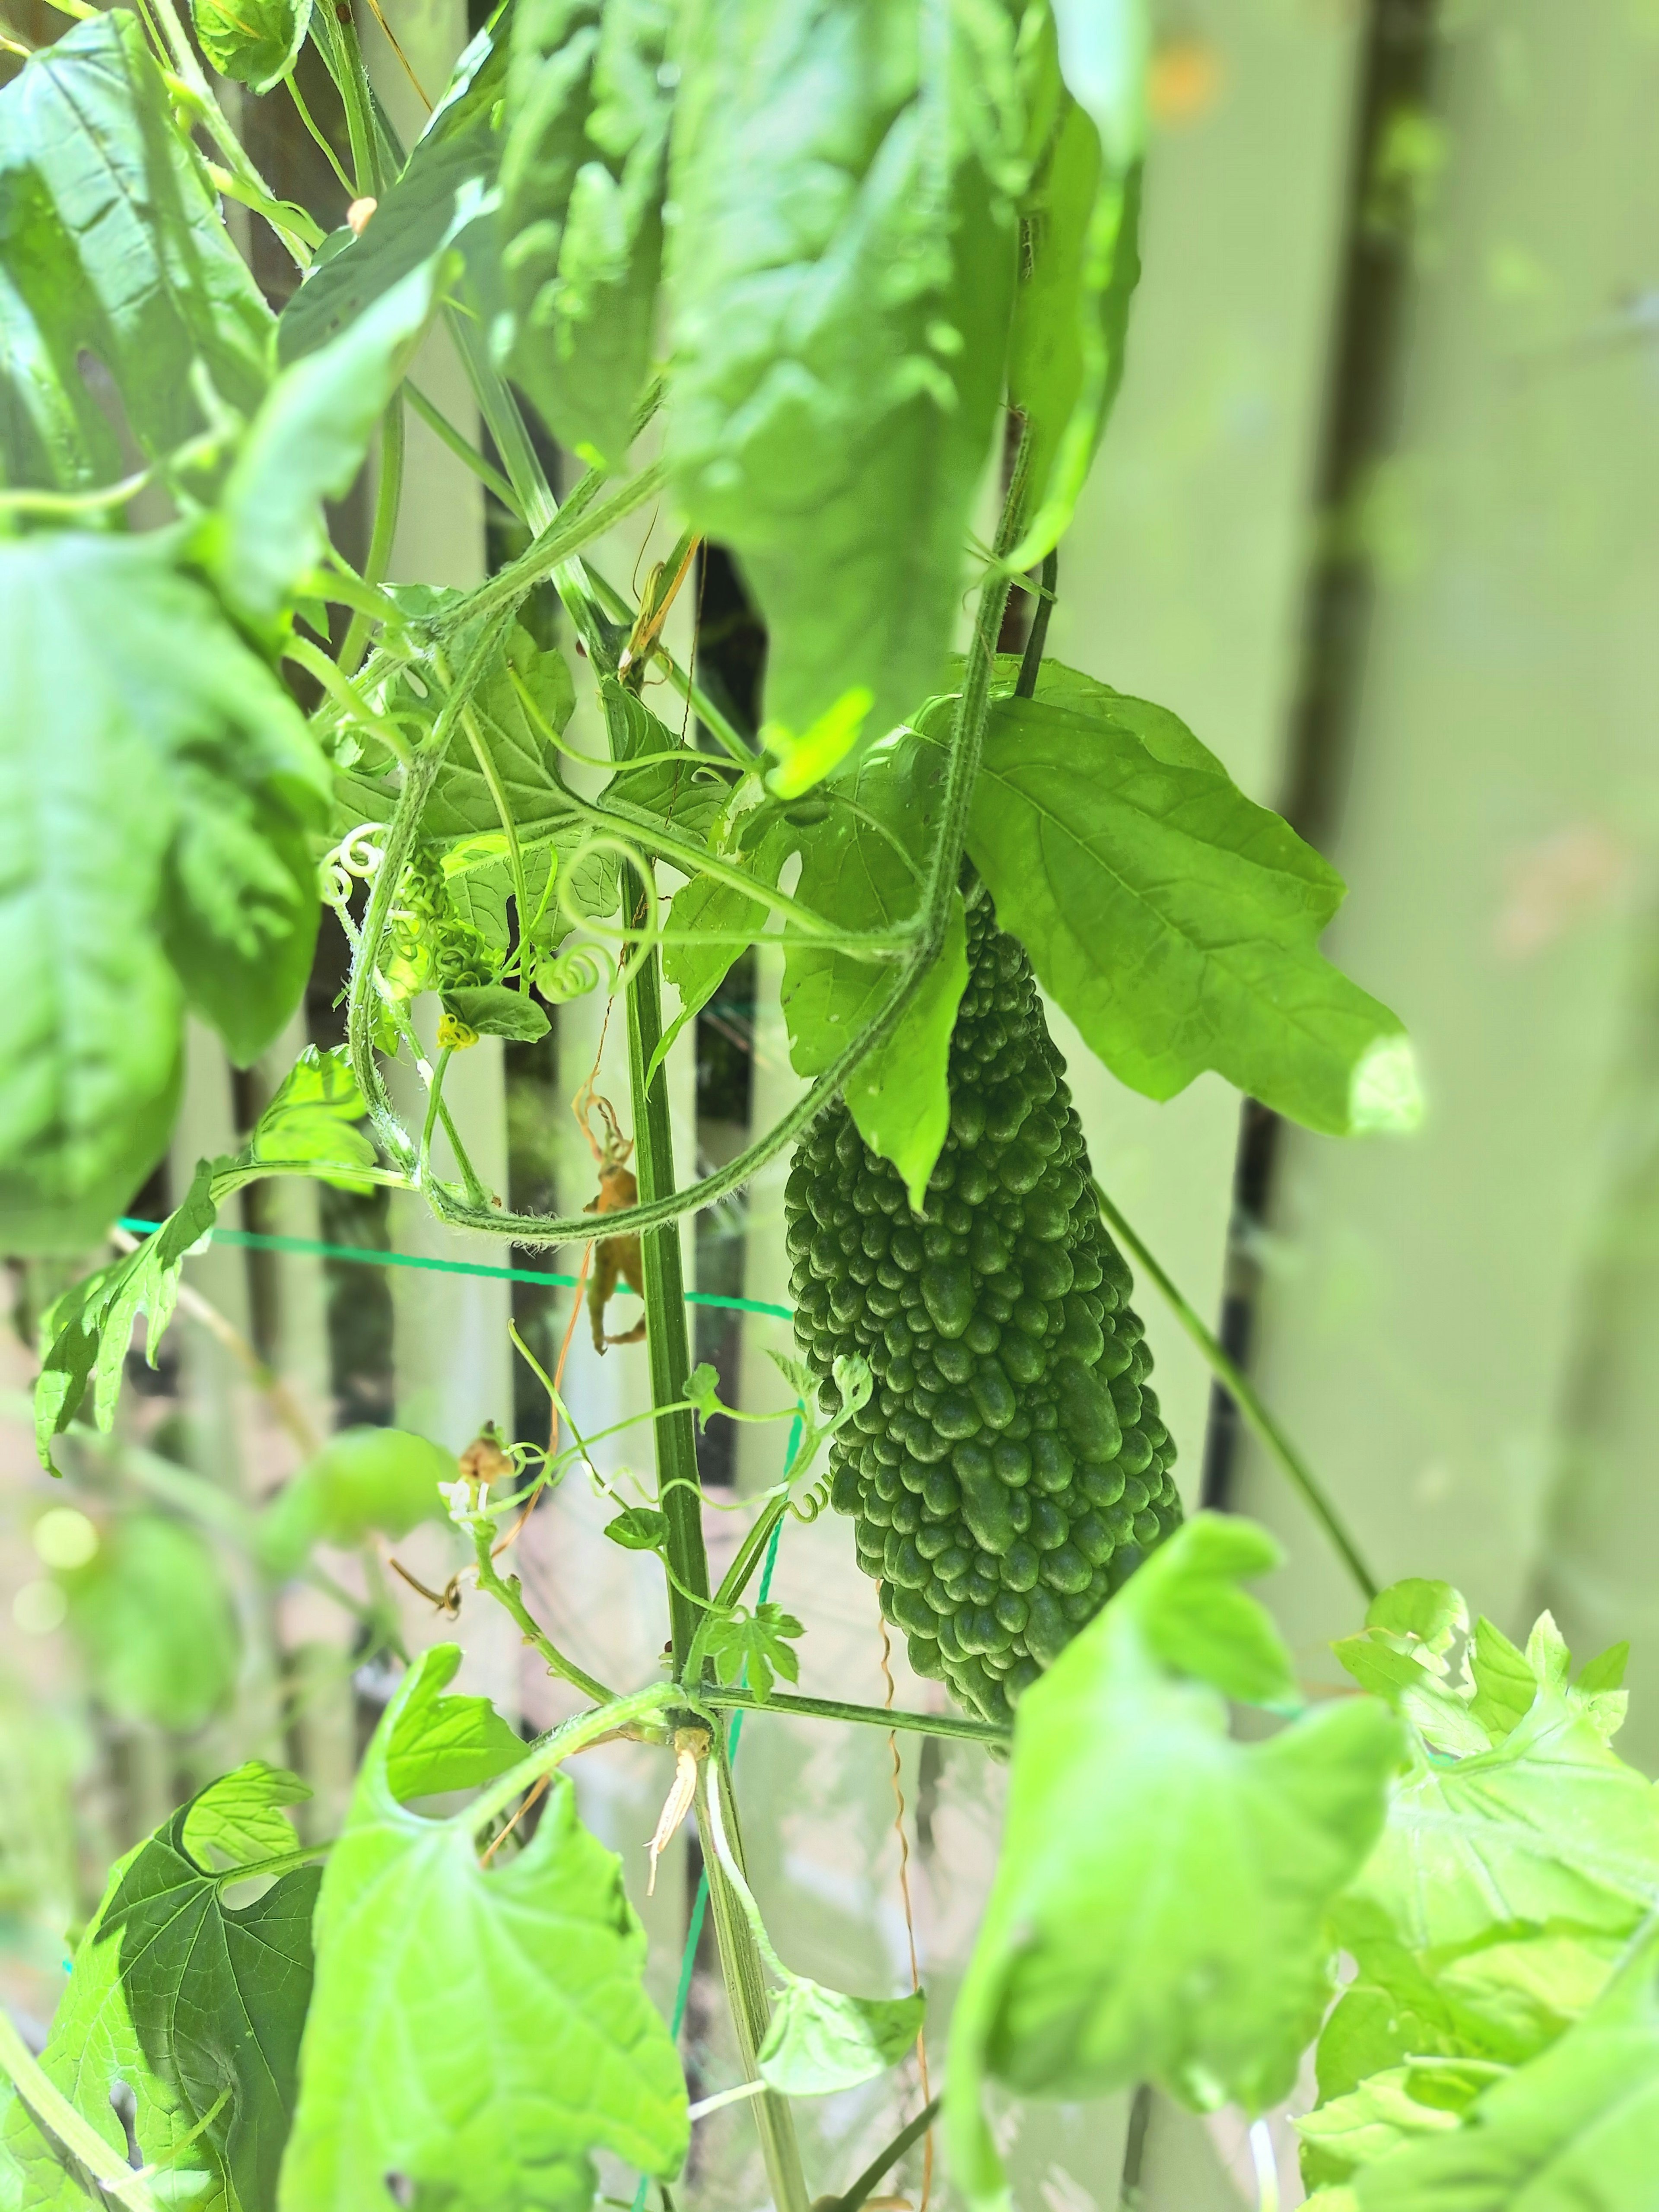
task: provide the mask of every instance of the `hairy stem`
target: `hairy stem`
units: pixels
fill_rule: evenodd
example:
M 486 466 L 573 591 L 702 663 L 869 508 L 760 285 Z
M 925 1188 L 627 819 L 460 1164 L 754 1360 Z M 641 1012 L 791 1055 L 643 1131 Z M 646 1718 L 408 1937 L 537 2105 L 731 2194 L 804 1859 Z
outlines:
M 1377 1595 L 1380 1586 L 1338 1511 L 1316 1476 L 1285 1435 L 1254 1388 L 1097 1180 L 1092 1186 L 1102 1215 L 1158 1288 L 1257 1437 L 1298 1492 L 1368 1602 Z

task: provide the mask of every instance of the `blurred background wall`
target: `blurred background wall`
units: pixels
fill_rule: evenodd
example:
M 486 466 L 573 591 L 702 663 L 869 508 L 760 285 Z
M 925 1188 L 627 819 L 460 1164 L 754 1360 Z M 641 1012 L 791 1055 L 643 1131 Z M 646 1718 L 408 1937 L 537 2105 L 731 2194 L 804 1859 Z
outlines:
M 1054 653 L 1180 713 L 1252 795 L 1287 810 L 1352 886 L 1327 948 L 1408 1023 L 1423 1060 L 1430 1113 L 1413 1140 L 1344 1145 L 1278 1127 L 1209 1078 L 1162 1108 L 1121 1091 L 1057 1022 L 1101 1177 L 1198 1308 L 1217 1322 L 1350 1520 L 1379 1573 L 1444 1576 L 1515 1635 L 1547 1603 L 1580 1655 L 1632 1639 L 1627 1755 L 1659 1770 L 1659 1488 L 1650 1465 L 1659 1388 L 1659 9 L 1651 0 L 1160 0 L 1143 279 L 1119 413 L 1062 559 Z M 400 1419 L 459 1449 L 489 1414 L 532 1435 L 547 1410 L 504 1339 L 509 1312 L 544 1357 L 557 1356 L 570 1297 L 556 1288 L 220 1243 L 187 1271 L 196 1294 L 153 1375 L 137 1364 L 115 1446 L 72 1451 L 64 1491 L 36 1469 L 25 1425 L 33 1329 L 52 1272 L 16 1268 L 0 1408 L 0 1994 L 38 2027 L 62 1986 L 63 1930 L 85 1915 L 109 1857 L 209 1775 L 257 1750 L 302 1769 L 318 1791 L 311 1832 L 326 1835 L 393 1674 L 360 1662 L 358 1614 L 384 1567 L 343 1557 L 325 1587 L 270 1588 L 251 1559 L 246 1514 L 335 1423 Z M 857 1990 L 908 1985 L 894 1785 L 905 1805 L 917 1949 L 941 2021 L 970 1944 L 1000 1821 L 1000 1775 L 969 1747 L 886 1741 L 767 1718 L 752 1723 L 738 1765 L 757 1887 L 791 1962 Z M 1207 1371 L 1148 1286 L 1140 1296 L 1188 1492 L 1265 1519 L 1290 1554 L 1270 1591 L 1311 1687 L 1333 1680 L 1328 1642 L 1358 1608 L 1311 1522 L 1212 1392 Z M 568 1104 L 585 1077 L 625 1099 L 621 1041 L 587 998 L 538 1047 L 480 1046 L 452 1089 L 469 1145 L 516 1204 L 585 1203 L 594 1169 Z M 1249 2201 L 1237 2129 L 1122 2105 L 1040 2115 L 1013 2145 L 1023 2205 L 1089 2212 L 1132 2200 L 1175 2212 Z M 620 1679 L 648 1672 L 664 1630 L 651 1573 L 599 1537 L 608 1506 L 573 1480 L 524 1537 L 526 1590 L 562 1644 Z M 793 1093 L 769 955 L 740 964 L 671 1060 L 681 1173 L 726 1158 Z M 787 1534 L 774 1594 L 809 1620 L 802 1686 L 879 1702 L 885 1693 L 875 1599 L 833 1516 Z M 299 1043 L 334 1039 L 342 946 L 326 940 L 307 1010 L 269 1066 L 240 1076 L 198 1035 L 178 1145 L 137 1214 L 165 1211 L 197 1158 L 246 1127 Z M 642 1850 L 662 1780 L 649 1756 L 621 1747 L 584 1763 L 587 1814 L 623 1854 L 653 1934 L 654 1987 L 670 2004 L 697 1868 L 682 1844 L 647 1902 Z M 327 1191 L 248 1198 L 244 1231 L 454 1261 L 480 1256 L 408 1203 Z M 404 572 L 463 582 L 511 550 L 511 520 L 443 465 L 420 474 L 397 553 Z M 779 1173 L 685 1231 L 689 1279 L 706 1291 L 776 1303 L 784 1294 Z M 814 2107 L 803 2129 L 813 2185 L 845 2182 L 916 2089 L 901 2080 Z M 696 1346 L 746 1407 L 782 1404 L 777 1320 L 696 1308 Z M 462 1616 L 471 1680 L 536 1728 L 564 1707 L 475 1597 Z M 783 1431 L 714 1425 L 707 1440 L 712 1547 L 735 1540 L 735 1503 L 777 1477 Z M 692 2202 L 748 2207 L 764 2191 L 740 2106 L 699 2129 Z M 569 1371 L 573 1404 L 597 1428 L 644 1403 L 643 1351 L 594 1352 L 579 1325 Z M 755 645 L 728 574 L 712 562 L 700 580 L 709 649 L 739 711 Z M 414 74 L 434 94 L 467 29 L 458 0 L 392 8 Z M 698 1954 L 686 2049 L 705 2087 L 735 2080 L 709 1960 Z M 314 151 L 270 105 L 252 120 L 267 166 L 319 191 Z M 667 548 L 672 519 L 645 513 L 596 557 L 619 586 Z M 419 128 L 419 99 L 367 16 L 364 36 L 400 128 Z M 473 434 L 465 377 L 440 343 L 422 382 Z M 67 1554 L 82 1538 L 42 1516 L 69 1502 L 94 1525 L 102 1581 Z M 429 1529 L 402 1555 L 436 1589 L 458 1562 Z M 453 1632 L 428 1603 L 402 1592 L 411 1646 Z M 483 1262 L 535 1273 L 571 1260 L 488 1248 Z M 650 1459 L 635 1431 L 603 1462 L 619 1480 Z M 40 41 L 60 19 L 13 3 L 10 20 Z M 893 1662 L 902 1701 L 935 1695 Z

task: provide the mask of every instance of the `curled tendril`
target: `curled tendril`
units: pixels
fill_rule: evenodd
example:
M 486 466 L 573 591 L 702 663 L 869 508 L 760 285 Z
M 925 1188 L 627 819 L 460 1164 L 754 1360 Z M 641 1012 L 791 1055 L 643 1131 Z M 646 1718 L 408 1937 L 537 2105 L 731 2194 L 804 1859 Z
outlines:
M 356 826 L 325 855 L 319 864 L 320 894 L 325 902 L 339 910 L 349 905 L 356 882 L 371 879 L 376 875 L 384 859 L 385 847 L 374 840 L 386 836 L 386 824 L 366 822 Z
M 607 946 L 589 942 L 564 945 L 554 953 L 538 955 L 535 968 L 535 989 L 550 1003 L 562 1004 L 594 991 L 603 981 L 607 983 L 607 996 L 614 994 L 617 987 L 617 967 Z
M 788 1500 L 788 1510 L 801 1522 L 809 1525 L 818 1518 L 830 1502 L 830 1485 L 828 1478 L 824 1478 L 797 1498 L 793 1498 Z
M 619 965 L 613 964 L 612 990 L 618 993 L 627 988 L 665 936 L 659 899 L 647 892 L 647 926 L 642 930 L 611 925 L 583 912 L 574 895 L 574 880 L 584 860 L 603 852 L 617 854 L 648 886 L 655 886 L 651 860 L 629 838 L 607 830 L 586 830 L 575 849 L 560 868 L 554 889 L 561 916 L 569 927 L 583 926 L 591 935 L 635 948 Z

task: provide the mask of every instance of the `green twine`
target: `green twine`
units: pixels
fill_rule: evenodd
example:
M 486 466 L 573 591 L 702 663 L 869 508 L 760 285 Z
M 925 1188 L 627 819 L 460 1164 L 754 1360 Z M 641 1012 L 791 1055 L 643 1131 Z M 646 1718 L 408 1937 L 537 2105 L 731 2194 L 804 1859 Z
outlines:
M 576 1288 L 579 1279 L 570 1274 L 489 1266 L 378 1249 L 337 1245 L 301 1237 L 256 1233 L 216 1227 L 210 1232 L 213 1241 L 245 1248 L 336 1259 L 353 1264 L 412 1268 L 460 1275 L 568 1288 Z M 787 1320 L 793 1318 L 790 1309 L 771 1304 L 689 1290 L 684 1295 L 685 1303 Z M 135 1235 L 154 1234 L 161 1224 L 124 1217 L 117 1225 Z M 616 1287 L 629 1295 L 638 1295 L 620 1281 Z

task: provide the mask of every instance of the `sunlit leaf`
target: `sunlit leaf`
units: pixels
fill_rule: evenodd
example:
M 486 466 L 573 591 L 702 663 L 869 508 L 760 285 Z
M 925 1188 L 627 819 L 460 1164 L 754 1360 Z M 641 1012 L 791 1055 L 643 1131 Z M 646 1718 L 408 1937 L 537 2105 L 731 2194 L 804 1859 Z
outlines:
M 1659 2197 L 1659 1938 L 1650 1934 L 1595 2006 L 1550 2049 L 1481 2094 L 1458 2130 L 1361 2167 L 1354 2184 L 1361 2212 L 1648 2212 Z
M 245 1063 L 268 1045 L 297 1003 L 310 969 L 319 905 L 309 832 L 327 820 L 328 777 L 317 745 L 276 678 L 232 632 L 202 586 L 178 571 L 173 532 L 128 538 L 64 531 L 0 544 L 0 957 L 9 985 L 7 1054 L 0 1066 L 0 1242 L 11 1250 L 85 1250 L 107 1227 L 164 1148 L 179 1084 L 183 1003 L 191 1000 L 219 1028 L 234 1057 Z
M 206 1871 L 220 1871 L 277 1857 L 297 1848 L 298 1838 L 283 1808 L 308 1800 L 313 1792 L 300 1777 L 256 1758 L 222 1777 L 200 1793 L 187 1808 L 179 1838 L 185 1855 Z
M 1231 1741 L 1224 1693 L 1252 1680 L 1277 1692 L 1289 1677 L 1288 1654 L 1263 1664 L 1272 1632 L 1249 1617 L 1236 1583 L 1277 1563 L 1277 1547 L 1252 1524 L 1200 1515 L 1162 1546 L 1019 1700 L 1007 1818 L 996 1881 L 953 2022 L 947 2105 L 954 2173 L 974 2204 L 1004 2202 L 1003 2172 L 980 2106 L 984 2077 L 995 2075 L 1019 2093 L 1079 2099 L 1147 2079 L 1200 2108 L 1234 2100 L 1258 2112 L 1286 2094 L 1330 1993 L 1331 1954 L 1322 1922 L 1333 1899 L 1358 1869 L 1382 1826 L 1389 1777 L 1399 1757 L 1398 1726 L 1381 1705 L 1357 1698 L 1318 1709 L 1262 1741 Z
M 281 2178 L 283 2212 L 368 2212 L 400 2202 L 445 2205 L 452 2212 L 586 2212 L 595 2190 L 594 2154 L 605 2149 L 644 2172 L 671 2179 L 683 2160 L 688 2136 L 684 2084 L 666 2026 L 642 1988 L 645 1939 L 626 1897 L 619 1863 L 580 1824 L 569 1782 L 555 1780 L 525 1850 L 481 1867 L 470 1814 L 428 1821 L 398 1803 L 386 1765 L 404 1711 L 434 1671 L 447 1680 L 453 1650 L 426 1655 L 392 1704 L 365 1758 L 344 1831 L 330 1858 L 317 1917 L 318 1980 L 302 2048 L 300 2108 Z
M 193 1856 L 184 1838 L 197 1805 L 187 1805 L 112 1869 L 106 1896 L 82 1942 L 41 2061 L 47 2073 L 95 2130 L 125 2156 L 126 2138 L 111 2094 L 122 2083 L 134 2094 L 134 2131 L 142 2157 L 163 2169 L 166 2202 L 226 2208 L 224 2212 L 272 2212 L 278 2164 L 293 2111 L 296 2058 L 311 1987 L 311 1919 L 319 1875 L 313 1866 L 283 1873 L 255 1902 L 230 1909 L 225 1881 Z M 19 2103 L 7 2114 L 5 2141 L 23 2169 L 23 2204 L 64 2212 L 85 2201 L 69 2177 L 75 2168 L 46 2141 Z M 242 1769 L 195 1802 L 210 1801 L 216 1788 L 248 1799 L 250 1769 Z
M 834 807 L 825 823 L 806 837 L 796 897 L 839 928 L 898 933 L 918 915 L 926 858 L 936 834 L 943 794 L 939 757 L 932 747 L 899 739 L 875 748 L 845 785 L 851 807 Z M 919 1206 L 949 1127 L 948 1072 L 951 1030 L 967 977 L 964 908 L 953 893 L 941 954 L 892 1035 L 863 1061 L 845 1090 L 845 1100 L 866 1144 L 893 1162 L 905 1179 L 913 1206 Z M 895 963 L 863 960 L 846 951 L 818 950 L 804 936 L 791 935 L 781 994 L 794 1067 L 805 1077 L 823 1073 L 872 1019 L 897 986 Z
M 1320 955 L 1316 941 L 1344 896 L 1341 880 L 1278 816 L 1245 799 L 1215 759 L 1170 713 L 1067 673 L 1067 704 L 1044 684 L 1035 699 L 1001 697 L 994 706 L 969 826 L 969 850 L 995 896 L 1000 924 L 1021 938 L 1041 982 L 1076 1024 L 1089 1045 L 1122 1082 L 1158 1099 L 1171 1097 L 1207 1068 L 1307 1127 L 1339 1134 L 1413 1125 L 1421 1109 L 1400 1022 Z M 953 708 L 945 702 L 923 718 L 926 731 L 941 733 Z
M 925 2020 L 925 2000 L 920 1993 L 898 1999 L 866 1999 L 848 1996 L 793 1975 L 774 2000 L 771 2021 L 757 2061 L 759 2073 L 774 2090 L 788 2096 L 833 2094 L 873 2079 L 898 2062 L 914 2044 Z
M 674 77 L 666 56 L 672 11 L 661 0 L 522 0 L 514 18 L 507 135 L 501 163 L 502 276 L 511 314 L 498 339 L 513 372 L 562 444 L 598 466 L 618 465 L 630 441 L 632 421 L 653 355 L 663 242 L 662 201 Z
M 170 454 L 208 428 L 207 397 L 251 415 L 269 381 L 271 316 L 220 217 L 214 191 L 186 130 L 175 124 L 166 85 L 134 12 L 117 8 L 76 24 L 33 57 L 0 94 L 0 477 L 12 483 L 78 489 L 121 480 L 131 466 L 105 400 L 112 384 L 134 441 L 150 461 Z
M 933 683 L 957 612 L 969 515 L 992 444 L 1017 255 L 1013 206 L 1025 141 L 1012 10 L 951 8 L 934 16 L 916 0 L 863 0 L 828 10 L 808 0 L 697 0 L 681 12 L 667 262 L 675 351 L 668 451 L 688 519 L 734 551 L 767 627 L 766 732 L 787 792 L 830 770 L 856 743 L 877 740 L 910 712 Z
M 486 1697 L 446 1692 L 461 1662 L 459 1647 L 444 1644 L 426 1654 L 408 1678 L 384 1753 L 386 1784 L 398 1802 L 477 1787 L 513 1766 L 524 1755 L 525 1743 Z
M 264 94 L 289 75 L 303 45 L 310 21 L 313 0 L 192 0 L 192 15 L 198 41 L 206 58 L 219 72 L 248 86 L 256 94 Z

